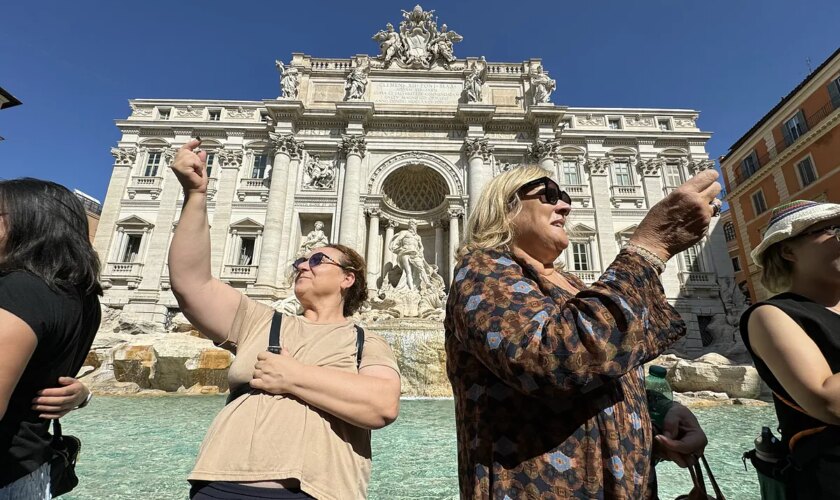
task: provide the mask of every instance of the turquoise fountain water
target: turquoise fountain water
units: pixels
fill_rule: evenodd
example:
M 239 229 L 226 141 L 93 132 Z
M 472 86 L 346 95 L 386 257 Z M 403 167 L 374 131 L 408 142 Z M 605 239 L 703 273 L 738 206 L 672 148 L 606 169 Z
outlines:
M 185 478 L 192 466 L 198 447 L 211 420 L 224 403 L 224 397 L 185 397 L 167 396 L 144 398 L 95 398 L 89 408 L 75 412 L 65 419 L 65 432 L 79 436 L 84 444 L 78 466 L 81 484 L 73 493 L 63 497 L 72 500 L 185 499 L 189 488 Z M 373 433 L 373 475 L 369 492 L 371 499 L 457 499 L 457 480 L 454 409 L 452 400 L 403 400 L 399 420 L 387 428 Z M 729 500 L 749 500 L 759 498 L 755 471 L 745 471 L 740 458 L 742 452 L 750 447 L 762 424 L 771 424 L 775 421 L 772 408 L 730 406 L 695 411 L 710 440 L 706 455 Z M 691 484 L 688 472 L 666 462 L 658 466 L 661 499 L 670 499 L 689 491 Z

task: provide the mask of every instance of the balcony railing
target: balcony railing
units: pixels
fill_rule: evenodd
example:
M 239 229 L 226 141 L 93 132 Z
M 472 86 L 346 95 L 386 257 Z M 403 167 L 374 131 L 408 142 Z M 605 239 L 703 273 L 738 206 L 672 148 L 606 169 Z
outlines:
M 137 193 L 149 193 L 152 199 L 156 199 L 159 195 L 161 191 L 161 187 L 163 178 L 154 176 L 133 176 L 128 188 L 128 194 L 130 199 L 134 199 Z
M 569 194 L 573 201 L 573 205 L 578 205 L 584 207 L 589 207 L 591 203 L 590 202 L 591 195 L 590 194 L 589 186 L 585 184 L 567 184 L 562 186 L 562 189 L 566 191 Z
M 780 154 L 789 147 L 799 141 L 805 135 L 814 128 L 827 117 L 833 113 L 837 107 L 832 102 L 827 102 L 816 112 L 805 118 L 804 130 L 798 137 L 794 138 L 786 136 L 783 142 L 775 144 L 775 147 L 769 149 L 766 154 L 757 157 L 757 164 L 752 172 L 743 171 L 743 157 L 733 167 L 735 173 L 734 178 L 730 181 L 731 189 L 734 189 L 749 178 L 757 173 L 764 167 L 771 162 Z M 776 127 L 785 126 L 781 124 Z
M 108 262 L 104 274 L 108 276 L 119 277 L 140 277 L 143 265 L 144 264 L 138 262 L 130 263 Z
M 575 270 L 569 271 L 576 276 L 584 282 L 584 283 L 589 284 L 595 282 L 600 275 L 600 271 L 591 271 Z
M 239 188 L 237 191 L 237 195 L 240 201 L 244 201 L 248 195 L 255 195 L 260 197 L 261 201 L 267 201 L 269 188 L 268 187 L 268 179 L 260 178 L 246 178 L 240 180 Z
M 718 287 L 715 273 L 705 272 L 692 272 L 684 271 L 679 273 L 680 282 L 683 287 L 690 288 L 714 288 Z
M 222 279 L 227 281 L 248 282 L 252 282 L 256 281 L 257 272 L 258 266 L 254 265 L 225 265 L 223 272 Z
M 641 186 L 631 185 L 613 185 L 611 188 L 611 196 L 613 204 L 617 209 L 622 201 L 629 201 L 634 203 L 637 208 L 642 208 L 644 201 L 644 195 Z

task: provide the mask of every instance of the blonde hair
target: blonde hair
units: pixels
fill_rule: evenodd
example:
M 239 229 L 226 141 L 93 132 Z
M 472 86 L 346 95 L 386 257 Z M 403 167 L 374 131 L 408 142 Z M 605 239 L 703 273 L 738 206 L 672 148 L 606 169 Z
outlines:
M 458 253 L 459 257 L 473 250 L 496 248 L 508 249 L 514 235 L 514 226 L 511 220 L 521 209 L 521 202 L 515 194 L 524 185 L 531 181 L 544 177 L 551 177 L 553 173 L 536 165 L 524 165 L 512 169 L 492 179 L 483 190 L 468 219 L 464 242 L 459 249 Z
M 774 244 L 767 248 L 762 254 L 761 261 L 762 270 L 760 281 L 765 288 L 774 293 L 781 293 L 786 291 L 792 286 L 793 263 L 783 257 L 782 253 L 785 240 Z

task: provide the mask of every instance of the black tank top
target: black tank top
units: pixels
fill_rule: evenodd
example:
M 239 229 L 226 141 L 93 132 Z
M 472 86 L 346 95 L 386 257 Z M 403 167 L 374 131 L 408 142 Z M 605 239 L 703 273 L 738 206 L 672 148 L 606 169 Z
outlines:
M 840 316 L 825 307 L 802 296 L 790 292 L 777 295 L 763 302 L 758 303 L 749 308 L 742 316 L 740 322 L 740 332 L 744 343 L 751 355 L 759 375 L 774 393 L 773 399 L 783 442 L 788 445 L 791 437 L 804 430 L 828 425 L 824 422 L 803 413 L 778 399 L 778 395 L 790 402 L 796 403 L 791 395 L 785 390 L 767 366 L 753 351 L 749 339 L 747 326 L 750 315 L 755 308 L 762 305 L 771 305 L 780 309 L 796 322 L 815 343 L 821 351 L 828 363 L 833 374 L 840 372 Z M 838 430 L 840 426 L 829 425 Z

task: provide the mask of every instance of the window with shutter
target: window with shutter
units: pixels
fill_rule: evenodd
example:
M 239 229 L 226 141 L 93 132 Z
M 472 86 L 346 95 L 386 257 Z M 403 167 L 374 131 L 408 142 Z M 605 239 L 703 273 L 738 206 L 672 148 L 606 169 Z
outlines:
M 800 109 L 792 118 L 785 122 L 782 129 L 785 137 L 786 144 L 790 145 L 807 132 L 807 126 L 802 112 Z
M 831 82 L 828 86 L 828 89 L 833 107 L 835 109 L 840 108 L 840 76 Z
M 744 159 L 741 164 L 742 172 L 743 176 L 745 179 L 751 176 L 757 171 L 759 166 L 756 153 L 752 151 L 749 156 Z
M 797 163 L 796 167 L 801 183 L 802 187 L 807 186 L 814 182 L 817 178 L 816 172 L 813 164 L 810 157 L 807 157 Z

